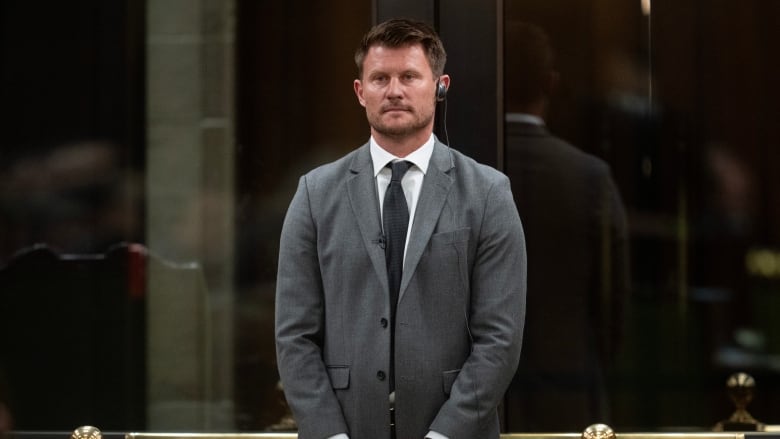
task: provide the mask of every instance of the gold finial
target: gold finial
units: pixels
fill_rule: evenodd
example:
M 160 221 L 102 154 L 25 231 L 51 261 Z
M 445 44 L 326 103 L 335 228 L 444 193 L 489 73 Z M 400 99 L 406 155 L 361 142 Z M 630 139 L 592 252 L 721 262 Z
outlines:
M 715 431 L 763 431 L 764 425 L 751 416 L 747 410 L 747 406 L 753 398 L 755 389 L 755 381 L 752 376 L 743 372 L 738 372 L 730 376 L 727 380 L 726 385 L 728 394 L 735 406 L 735 410 L 731 417 L 716 424 L 714 428 Z
M 728 393 L 737 410 L 743 412 L 749 416 L 745 410 L 750 401 L 753 399 L 755 387 L 755 381 L 753 377 L 743 372 L 739 372 L 730 376 L 727 381 L 727 385 Z M 747 418 L 752 420 L 752 417 Z
M 97 428 L 93 426 L 82 426 L 75 429 L 71 435 L 71 439 L 102 439 L 102 435 L 101 431 Z
M 582 435 L 582 439 L 616 439 L 616 434 L 609 425 L 603 424 L 594 424 L 589 426 L 583 431 Z

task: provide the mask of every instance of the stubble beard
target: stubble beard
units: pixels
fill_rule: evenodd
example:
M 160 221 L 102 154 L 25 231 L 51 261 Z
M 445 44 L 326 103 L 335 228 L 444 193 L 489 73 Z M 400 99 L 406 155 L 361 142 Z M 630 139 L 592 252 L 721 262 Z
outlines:
M 431 124 L 434 116 L 433 111 L 429 114 L 420 116 L 419 113 L 411 113 L 415 117 L 407 123 L 397 124 L 387 123 L 382 120 L 382 114 L 376 114 L 369 116 L 369 123 L 373 130 L 384 136 L 397 139 L 406 137 L 423 130 Z

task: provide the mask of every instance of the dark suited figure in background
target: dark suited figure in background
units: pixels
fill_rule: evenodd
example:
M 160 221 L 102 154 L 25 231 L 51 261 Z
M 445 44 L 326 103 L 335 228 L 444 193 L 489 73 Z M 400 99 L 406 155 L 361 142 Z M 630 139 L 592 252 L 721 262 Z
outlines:
M 608 165 L 600 159 L 585 153 L 549 132 L 544 121 L 550 96 L 559 78 L 553 67 L 554 55 L 547 35 L 534 25 L 510 23 L 507 27 L 506 52 L 507 65 L 506 86 L 507 93 L 506 170 L 526 232 L 528 264 L 527 316 L 522 359 L 506 399 L 506 431 L 579 431 L 596 422 L 608 422 L 604 368 L 606 361 L 613 357 L 620 325 L 621 303 L 628 289 L 626 220 L 623 206 Z

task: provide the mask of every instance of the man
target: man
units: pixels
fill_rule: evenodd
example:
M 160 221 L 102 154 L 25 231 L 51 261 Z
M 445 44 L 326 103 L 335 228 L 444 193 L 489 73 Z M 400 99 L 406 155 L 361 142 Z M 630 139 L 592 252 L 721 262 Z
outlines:
M 628 288 L 626 219 L 620 196 L 612 179 L 609 166 L 603 161 L 550 134 L 544 122 L 551 96 L 558 80 L 552 47 L 546 34 L 540 27 L 523 23 L 509 23 L 506 28 L 507 77 L 507 107 L 506 168 L 527 235 L 528 262 L 528 306 L 531 311 L 526 322 L 523 353 L 516 376 L 507 394 L 507 429 L 511 431 L 578 431 L 595 422 L 608 422 L 604 368 L 607 360 L 615 354 L 615 346 L 621 321 L 621 305 Z
M 437 94 L 441 100 L 451 80 L 443 72 L 446 55 L 438 36 L 428 25 L 410 20 L 391 20 L 373 27 L 364 37 L 355 57 L 359 73 L 353 87 L 360 104 L 365 107 L 371 133 L 370 141 L 339 160 L 316 169 L 302 177 L 287 214 L 281 236 L 276 301 L 277 360 L 286 397 L 296 419 L 300 438 L 404 439 L 441 438 L 495 439 L 499 437 L 498 407 L 519 360 L 525 309 L 525 252 L 523 232 L 506 176 L 479 164 L 439 142 L 432 133 Z M 408 209 L 408 226 L 397 226 L 398 211 Z M 410 166 L 406 173 L 396 170 Z

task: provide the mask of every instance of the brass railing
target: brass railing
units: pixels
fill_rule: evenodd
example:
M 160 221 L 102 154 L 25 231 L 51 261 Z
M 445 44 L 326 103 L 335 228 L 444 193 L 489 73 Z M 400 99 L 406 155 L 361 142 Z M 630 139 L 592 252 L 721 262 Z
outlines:
M 675 433 L 616 433 L 608 426 L 601 424 L 594 424 L 581 433 L 506 433 L 501 435 L 501 439 L 746 439 L 746 432 L 697 432 Z M 125 439 L 297 439 L 297 433 L 180 433 L 132 432 L 125 434 Z M 100 431 L 96 427 L 85 426 L 79 428 L 73 432 L 71 439 L 102 439 Z M 760 433 L 751 432 L 751 435 Z
M 770 425 L 757 421 L 746 409 L 752 399 L 756 383 L 750 375 L 740 372 L 729 377 L 726 384 L 728 394 L 735 406 L 735 410 L 731 416 L 715 424 L 713 431 L 648 433 L 634 432 L 616 433 L 610 426 L 603 424 L 593 424 L 580 433 L 506 433 L 501 435 L 501 439 L 754 439 L 766 434 L 774 439 L 778 436 L 780 425 Z M 244 433 L 172 433 L 132 432 L 125 434 L 125 439 L 297 439 L 297 432 Z M 74 430 L 70 439 L 102 439 L 102 434 L 98 428 L 91 426 L 84 426 Z M 294 423 L 289 416 L 289 424 L 294 427 Z

